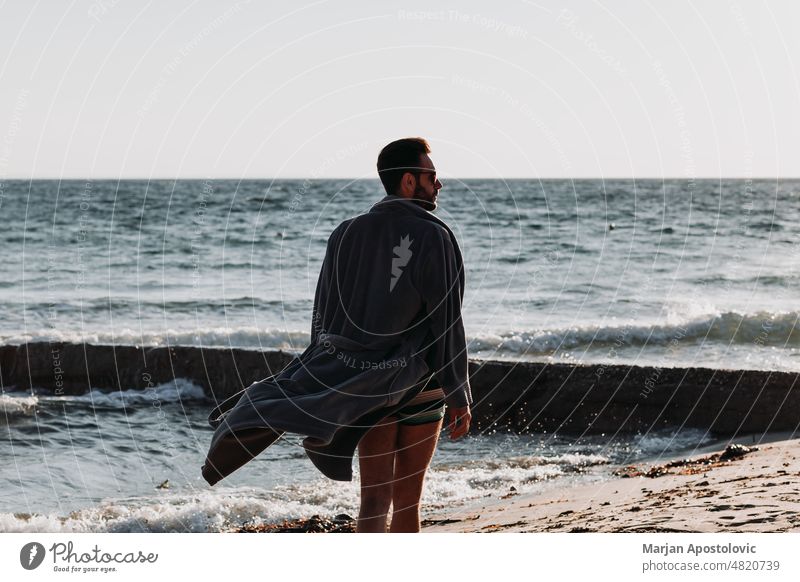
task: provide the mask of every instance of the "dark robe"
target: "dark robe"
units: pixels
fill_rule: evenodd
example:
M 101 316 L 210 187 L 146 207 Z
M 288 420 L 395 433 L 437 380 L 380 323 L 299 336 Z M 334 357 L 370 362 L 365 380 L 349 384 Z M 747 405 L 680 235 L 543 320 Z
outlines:
M 442 386 L 449 407 L 462 407 L 472 402 L 468 374 L 467 350 L 461 311 L 465 282 L 462 257 L 457 240 L 445 222 L 412 201 L 388 194 L 365 214 L 344 221 L 330 235 L 315 294 L 310 345 L 281 372 L 253 384 L 219 404 L 209 415 L 209 423 L 216 428 L 202 473 L 211 486 L 252 459 L 286 432 L 304 435 L 303 448 L 316 467 L 332 480 L 352 480 L 352 460 L 359 441 L 370 428 L 405 405 L 424 388 Z

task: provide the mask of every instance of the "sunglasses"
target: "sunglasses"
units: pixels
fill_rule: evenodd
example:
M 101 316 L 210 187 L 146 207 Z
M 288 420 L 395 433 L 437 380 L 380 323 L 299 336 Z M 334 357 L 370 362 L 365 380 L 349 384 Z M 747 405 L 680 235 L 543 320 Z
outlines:
M 437 171 L 435 170 L 417 170 L 411 173 L 415 174 L 417 177 L 418 182 L 419 180 L 419 176 L 422 174 L 430 174 L 431 176 L 431 180 L 434 184 L 435 183 L 437 179 Z

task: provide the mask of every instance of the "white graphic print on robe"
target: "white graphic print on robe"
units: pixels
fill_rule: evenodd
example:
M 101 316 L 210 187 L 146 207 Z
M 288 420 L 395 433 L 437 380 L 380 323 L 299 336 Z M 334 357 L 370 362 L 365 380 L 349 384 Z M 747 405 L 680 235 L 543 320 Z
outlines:
M 402 268 L 406 266 L 410 260 L 413 254 L 409 247 L 414 240 L 409 240 L 409 234 L 408 234 L 401 238 L 399 245 L 392 248 L 395 256 L 392 260 L 392 270 L 389 291 L 392 292 L 396 284 L 403 272 Z

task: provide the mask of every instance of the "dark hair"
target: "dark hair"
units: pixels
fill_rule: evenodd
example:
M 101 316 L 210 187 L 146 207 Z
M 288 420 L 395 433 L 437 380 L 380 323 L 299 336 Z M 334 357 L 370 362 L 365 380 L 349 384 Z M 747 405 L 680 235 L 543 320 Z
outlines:
M 430 153 L 430 146 L 424 138 L 412 137 L 394 141 L 385 146 L 379 154 L 377 162 L 377 170 L 387 194 L 395 194 L 403 176 L 407 172 L 412 172 L 420 167 L 420 156 Z

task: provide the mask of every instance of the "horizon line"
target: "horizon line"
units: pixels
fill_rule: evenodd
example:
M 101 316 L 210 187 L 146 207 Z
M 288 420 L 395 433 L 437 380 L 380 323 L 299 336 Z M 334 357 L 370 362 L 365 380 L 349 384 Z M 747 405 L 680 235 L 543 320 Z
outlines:
M 154 181 L 189 180 L 200 181 L 204 180 L 219 181 L 269 181 L 292 180 L 320 180 L 379 181 L 378 177 L 371 178 L 357 177 L 296 176 L 282 177 L 203 177 L 199 176 L 179 177 L 171 177 L 159 176 L 157 177 L 7 177 L 0 179 L 0 183 L 11 181 Z M 800 180 L 800 176 L 700 176 L 692 177 L 670 176 L 649 176 L 635 177 L 631 176 L 589 177 L 560 177 L 556 176 L 538 177 L 528 177 L 522 176 L 509 178 L 493 177 L 474 177 L 456 178 L 460 180 L 492 180 L 501 181 L 524 180 L 537 180 L 541 181 L 554 180 L 589 181 L 606 180 L 679 180 L 683 181 L 737 180 Z

